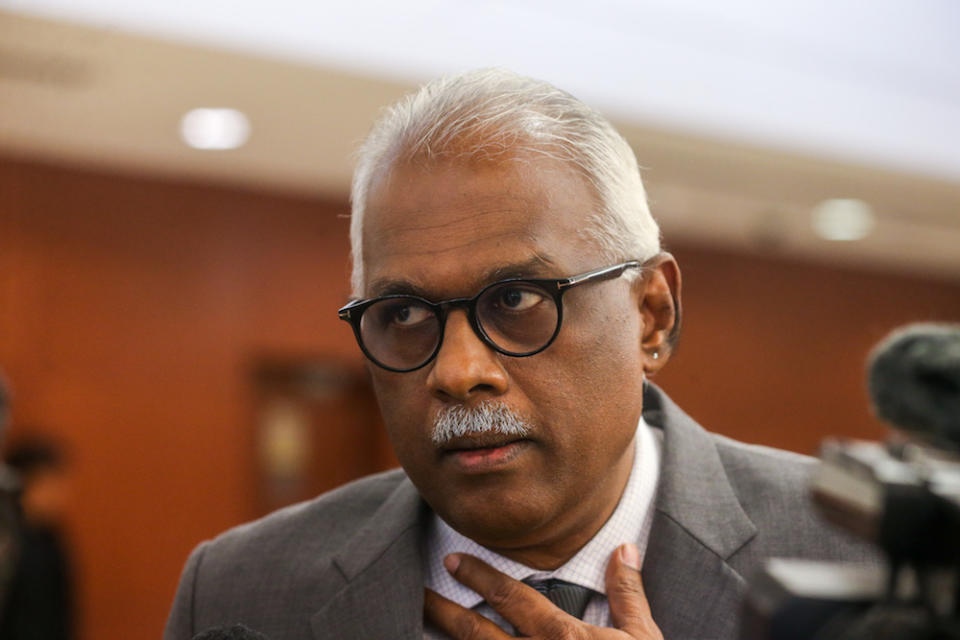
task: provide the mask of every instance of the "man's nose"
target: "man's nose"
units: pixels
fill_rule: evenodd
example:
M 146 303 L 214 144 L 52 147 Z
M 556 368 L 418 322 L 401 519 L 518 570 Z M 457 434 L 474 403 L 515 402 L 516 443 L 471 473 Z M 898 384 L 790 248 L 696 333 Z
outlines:
M 432 393 L 445 401 L 452 399 L 463 402 L 482 394 L 493 396 L 505 393 L 508 387 L 508 379 L 497 352 L 482 341 L 471 326 L 465 311 L 457 309 L 450 312 L 447 317 L 442 345 L 432 364 L 427 383 Z

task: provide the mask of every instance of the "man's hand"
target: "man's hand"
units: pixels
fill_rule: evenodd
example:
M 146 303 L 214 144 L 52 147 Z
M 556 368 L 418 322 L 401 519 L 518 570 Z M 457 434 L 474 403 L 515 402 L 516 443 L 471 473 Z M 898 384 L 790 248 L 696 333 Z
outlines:
M 633 544 L 620 546 L 612 555 L 606 571 L 607 596 L 614 628 L 602 628 L 589 625 L 563 612 L 534 589 L 497 571 L 478 559 L 465 554 L 452 554 L 445 559 L 445 565 L 453 577 L 482 596 L 488 604 L 514 626 L 521 636 L 546 640 L 596 639 L 601 640 L 662 640 L 663 636 L 653 621 L 640 578 L 637 550 Z M 510 637 L 490 620 L 443 597 L 428 589 L 425 595 L 425 614 L 433 624 L 456 640 L 492 640 Z

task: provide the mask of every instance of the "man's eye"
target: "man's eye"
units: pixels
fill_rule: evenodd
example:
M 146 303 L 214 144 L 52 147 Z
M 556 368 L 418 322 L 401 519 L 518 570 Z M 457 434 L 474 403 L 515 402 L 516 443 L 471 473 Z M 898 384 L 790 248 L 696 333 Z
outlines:
M 403 326 L 413 326 L 428 319 L 431 313 L 427 308 L 413 304 L 398 305 L 392 309 L 389 318 L 391 324 Z
M 503 288 L 498 294 L 497 299 L 497 306 L 508 311 L 518 312 L 530 310 L 543 300 L 543 294 L 537 291 L 518 287 Z

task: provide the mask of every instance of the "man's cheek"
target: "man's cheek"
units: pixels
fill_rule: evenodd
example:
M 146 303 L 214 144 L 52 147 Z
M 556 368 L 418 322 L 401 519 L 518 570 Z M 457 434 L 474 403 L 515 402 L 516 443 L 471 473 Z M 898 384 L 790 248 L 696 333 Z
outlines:
M 405 421 L 408 415 L 415 410 L 415 406 L 422 400 L 413 388 L 406 384 L 404 380 L 391 379 L 390 376 L 402 375 L 388 372 L 371 376 L 373 389 L 385 421 L 389 422 L 396 417 L 402 417 Z

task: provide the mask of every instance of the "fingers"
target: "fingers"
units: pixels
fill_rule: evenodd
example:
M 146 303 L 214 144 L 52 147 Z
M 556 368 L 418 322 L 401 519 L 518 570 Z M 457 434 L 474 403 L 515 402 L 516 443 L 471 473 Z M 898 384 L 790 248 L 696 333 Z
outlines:
M 625 634 L 638 640 L 663 640 L 662 634 L 653 620 L 640 577 L 638 552 L 634 544 L 620 546 L 612 555 L 606 571 L 606 587 L 612 622 L 619 631 L 586 626 L 576 619 L 562 612 L 545 597 L 532 588 L 501 573 L 474 557 L 464 554 L 452 554 L 445 559 L 445 565 L 455 579 L 476 592 L 524 636 L 546 638 L 595 637 L 621 637 Z M 481 640 L 509 637 L 493 623 L 473 611 L 464 608 L 428 590 L 424 605 L 428 618 L 438 627 L 457 640 Z
M 465 608 L 443 597 L 429 589 L 425 589 L 424 610 L 426 617 L 432 624 L 455 640 L 501 640 L 509 637 L 496 624 L 474 611 Z
M 561 611 L 544 596 L 531 587 L 496 570 L 478 559 L 466 554 L 451 554 L 445 561 L 445 565 L 455 579 L 481 595 L 488 604 L 514 626 L 518 632 L 524 636 L 553 637 L 565 637 L 557 632 L 561 627 L 579 624 L 579 621 Z
M 639 556 L 636 546 L 631 543 L 620 546 L 611 556 L 606 572 L 606 586 L 612 621 L 615 627 L 624 631 L 632 637 L 647 640 L 662 640 L 663 636 L 653 619 L 641 581 Z

